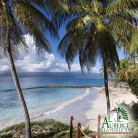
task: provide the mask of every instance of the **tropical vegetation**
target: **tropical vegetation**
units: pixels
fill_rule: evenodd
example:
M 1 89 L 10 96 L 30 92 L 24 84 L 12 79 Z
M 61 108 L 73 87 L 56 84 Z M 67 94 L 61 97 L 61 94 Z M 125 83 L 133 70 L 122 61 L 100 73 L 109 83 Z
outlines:
M 109 77 L 113 78 L 114 73 L 112 69 L 110 68 L 112 67 L 107 66 L 107 73 Z M 99 71 L 100 71 L 100 75 L 101 77 L 104 73 L 104 66 L 102 65 Z
M 86 70 L 90 71 L 95 64 L 98 58 L 103 64 L 105 91 L 107 102 L 107 114 L 111 113 L 110 112 L 110 102 L 108 86 L 108 79 L 109 67 L 111 67 L 112 71 L 116 73 L 116 79 L 126 81 L 137 83 L 135 77 L 137 73 L 137 63 L 132 64 L 132 62 L 122 61 L 119 67 L 119 60 L 117 52 L 117 48 L 122 48 L 127 55 L 131 56 L 135 60 L 138 54 L 138 47 L 137 43 L 138 39 L 137 20 L 136 17 L 137 7 L 138 3 L 137 0 L 51 0 L 9 0 L 0 0 L 0 52 L 3 57 L 5 54 L 9 62 L 13 79 L 20 99 L 24 114 L 25 122 L 25 138 L 30 138 L 31 136 L 30 120 L 29 115 L 22 91 L 19 82 L 18 77 L 14 63 L 14 59 L 16 59 L 20 49 L 28 51 L 27 45 L 23 36 L 28 33 L 33 36 L 36 49 L 38 53 L 42 54 L 44 49 L 49 52 L 52 52 L 46 36 L 47 31 L 49 31 L 51 36 L 59 38 L 58 37 L 57 31 L 63 23 L 67 23 L 66 28 L 66 33 L 62 40 L 61 40 L 59 44 L 58 49 L 62 57 L 66 59 L 69 69 L 71 69 L 71 64 L 73 63 L 75 56 L 79 55 L 80 66 L 83 73 Z M 47 17 L 48 13 L 52 14 L 53 19 L 51 23 Z M 56 28 L 55 30 L 54 24 Z
M 55 13 L 56 17 L 56 25 L 59 26 L 62 22 L 70 20 L 66 26 L 66 33 L 65 35 L 59 44 L 58 48 L 62 57 L 65 58 L 69 68 L 70 69 L 76 55 L 79 55 L 80 66 L 83 73 L 86 70 L 90 71 L 95 64 L 98 57 L 103 64 L 104 68 L 104 76 L 105 90 L 107 102 L 107 114 L 111 113 L 110 112 L 110 102 L 108 86 L 108 82 L 107 65 L 111 67 L 114 71 L 117 64 L 119 67 L 119 61 L 117 51 L 117 47 L 121 48 L 126 49 L 125 43 L 132 35 L 136 30 L 132 23 L 136 18 L 131 16 L 131 11 L 136 10 L 136 1 L 128 0 L 119 0 L 115 1 L 105 0 L 92 0 L 94 1 L 86 0 L 80 0 L 69 3 L 69 13 L 63 14 L 58 11 Z
M 124 81 L 129 82 L 135 79 L 137 74 L 138 74 L 138 63 L 134 63 L 131 61 L 128 60 L 130 59 L 125 58 L 121 60 L 120 63 L 120 67 L 116 67 L 116 71 L 115 76 L 118 81 Z

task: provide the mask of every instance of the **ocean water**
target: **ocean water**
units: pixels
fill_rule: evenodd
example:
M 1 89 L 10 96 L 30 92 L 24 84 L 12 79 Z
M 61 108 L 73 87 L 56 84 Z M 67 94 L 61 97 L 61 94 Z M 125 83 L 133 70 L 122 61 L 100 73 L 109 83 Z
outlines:
M 83 96 L 88 93 L 86 93 L 86 89 L 60 88 L 39 88 L 48 85 L 75 85 L 86 86 L 84 85 L 91 86 L 102 86 L 104 83 L 103 79 L 99 77 L 99 74 L 94 75 L 94 74 L 84 76 L 76 74 L 72 75 L 59 75 L 51 74 L 51 76 L 48 72 L 48 74 L 32 74 L 22 75 L 24 74 L 19 75 L 19 79 L 27 105 L 30 115 L 33 115 L 38 114 L 42 112 L 49 112 L 58 108 L 59 108 L 61 104 L 63 108 L 63 102 L 65 106 L 66 104 L 64 103 L 70 103 L 70 100 L 75 101 L 80 95 L 83 99 Z M 23 114 L 19 99 L 11 76 L 9 75 L 0 75 L 0 122 L 5 121 L 7 121 L 18 117 L 23 116 Z

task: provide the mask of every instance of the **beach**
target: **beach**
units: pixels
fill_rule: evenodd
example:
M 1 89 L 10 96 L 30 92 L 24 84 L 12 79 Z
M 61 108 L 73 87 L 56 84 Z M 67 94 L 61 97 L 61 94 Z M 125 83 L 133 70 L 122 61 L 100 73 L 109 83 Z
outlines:
M 44 114 L 35 118 L 32 119 L 32 121 L 42 121 L 47 119 L 51 119 L 65 123 L 70 124 L 70 117 L 73 116 L 74 118 L 73 123 L 76 128 L 78 126 L 76 125 L 80 122 L 82 126 L 82 128 L 89 126 L 89 129 L 93 131 L 97 131 L 98 121 L 98 115 L 102 116 L 101 117 L 101 120 L 103 120 L 106 115 L 107 117 L 106 95 L 105 97 L 105 94 L 104 87 L 99 88 L 99 87 L 92 88 L 94 89 L 88 88 L 87 87 L 86 92 L 81 98 L 79 97 L 75 99 L 73 100 L 75 101 L 70 102 L 64 106 L 65 107 L 53 113 L 48 114 Z M 132 104 L 132 102 L 138 102 L 138 100 L 135 95 L 133 95 L 130 89 L 123 88 L 115 88 L 115 87 L 110 85 L 109 88 L 110 98 L 111 110 L 112 110 L 116 107 L 118 107 L 121 103 Z
M 102 116 L 101 117 L 101 123 L 107 114 L 106 98 L 105 94 L 104 87 L 102 88 L 95 88 L 99 91 L 98 93 L 98 97 L 92 104 L 92 105 L 91 109 L 87 111 L 85 115 L 86 115 L 86 118 L 90 121 L 86 124 L 89 125 L 90 130 L 95 131 L 97 131 L 98 127 L 97 129 L 98 123 L 98 115 Z M 133 101 L 134 102 L 138 102 L 138 100 L 135 95 L 133 95 L 130 89 L 123 88 L 122 86 L 122 88 L 118 87 L 120 88 L 115 88 L 115 87 L 110 85 L 109 88 L 110 102 L 111 110 L 112 110 L 117 107 L 122 103 L 129 104 L 131 105 Z
M 98 115 L 101 115 L 102 120 L 106 115 L 107 110 L 106 105 L 106 98 L 104 90 L 104 87 L 98 88 L 100 87 L 97 87 L 93 88 L 89 88 L 83 89 L 86 91 L 85 92 L 77 96 L 76 96 L 72 99 L 62 103 L 56 105 L 55 104 L 56 108 L 48 112 L 41 112 L 30 116 L 31 120 L 31 122 L 36 121 L 43 121 L 53 119 L 51 120 L 59 121 L 65 123 L 70 124 L 70 117 L 72 116 L 74 117 L 74 121 L 73 122 L 74 126 L 77 126 L 77 123 L 81 122 L 83 128 L 89 126 L 89 129 L 93 131 L 97 131 Z M 111 109 L 118 106 L 119 103 L 125 102 L 126 104 L 130 104 L 134 101 L 135 102 L 137 102 L 137 100 L 136 96 L 131 93 L 129 88 L 128 90 L 123 88 L 114 88 L 114 86 L 110 86 L 109 89 L 110 95 Z M 11 119 L 11 120 L 7 122 L 2 122 L 4 123 L 0 125 L 0 128 L 1 130 L 11 125 L 23 122 L 23 117 L 17 117 L 15 121 L 15 119 Z

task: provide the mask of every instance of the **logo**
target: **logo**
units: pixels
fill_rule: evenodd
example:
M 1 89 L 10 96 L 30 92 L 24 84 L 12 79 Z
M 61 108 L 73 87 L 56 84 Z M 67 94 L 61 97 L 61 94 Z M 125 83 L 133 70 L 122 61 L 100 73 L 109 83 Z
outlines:
M 119 108 L 115 108 L 110 112 L 110 116 L 105 117 L 102 123 L 101 128 L 99 128 L 99 133 L 102 134 L 134 134 L 134 127 L 130 125 L 132 124 L 129 123 L 128 115 L 126 111 L 126 110 L 123 109 L 123 108 L 117 107 Z

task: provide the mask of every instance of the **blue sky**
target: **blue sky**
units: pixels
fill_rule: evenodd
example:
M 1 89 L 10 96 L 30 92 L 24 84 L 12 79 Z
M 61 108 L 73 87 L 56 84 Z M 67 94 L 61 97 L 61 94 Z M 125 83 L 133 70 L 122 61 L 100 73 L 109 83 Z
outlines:
M 58 43 L 61 41 L 55 40 L 53 37 L 52 39 L 50 35 L 48 32 L 47 38 L 51 45 L 51 46 L 53 53 L 54 54 L 50 54 L 46 52 L 45 51 L 45 55 L 43 58 L 39 56 L 36 52 L 35 47 L 32 41 L 32 36 L 26 34 L 25 37 L 30 50 L 28 54 L 25 54 L 25 53 L 21 51 L 21 53 L 19 56 L 18 60 L 15 61 L 16 68 L 18 72 L 69 72 L 68 67 L 64 59 L 62 59 L 57 51 Z M 9 72 L 10 70 L 9 64 L 7 59 L 6 58 L 0 59 L 1 64 L 0 65 L 0 73 L 3 72 Z M 77 56 L 74 61 L 74 63 L 72 66 L 72 72 L 80 72 L 80 69 L 78 56 Z M 92 72 L 95 73 L 99 72 L 99 68 L 100 69 L 102 64 L 101 63 L 98 59 L 96 65 L 92 70 Z M 60 40 L 62 39 L 65 33 L 65 26 L 62 26 L 59 31 L 59 34 Z M 120 59 L 122 59 L 124 58 L 124 54 L 122 50 L 118 50 L 118 54 Z M 49 19 L 51 18 L 49 17 L 48 17 Z
M 53 52 L 55 56 L 59 59 L 61 59 L 65 61 L 65 60 L 61 58 L 57 50 L 58 44 L 60 41 L 58 41 L 50 37 L 50 35 L 47 36 L 47 37 L 51 45 L 52 49 Z M 65 26 L 62 26 L 59 31 L 59 35 L 60 39 L 61 40 L 65 34 Z M 123 50 L 119 49 L 117 50 L 118 54 L 120 60 L 124 58 L 125 56 Z M 98 59 L 97 62 L 95 66 L 97 69 L 100 69 L 102 64 Z M 74 61 L 75 64 L 79 64 L 79 60 L 78 56 L 77 56 Z
M 16 66 L 17 72 L 69 72 L 68 67 L 64 59 L 62 59 L 57 51 L 57 49 L 59 41 L 55 40 L 49 36 L 48 35 L 48 39 L 51 45 L 52 51 L 53 49 L 53 54 L 48 54 L 50 53 L 45 52 L 45 54 L 43 58 L 36 53 L 35 45 L 34 45 L 33 41 L 32 36 L 31 36 L 27 34 L 25 36 L 27 44 L 28 44 L 29 48 L 29 53 L 27 53 L 27 54 L 21 51 L 19 56 L 17 60 L 15 60 L 15 64 Z M 1 64 L 0 65 L 0 73 L 9 72 L 10 70 L 9 64 L 8 61 L 5 56 L 5 58 L 0 59 Z M 73 63 L 71 72 L 80 72 L 80 68 L 79 63 L 78 56 L 77 56 L 74 61 L 74 65 Z M 92 69 L 92 73 L 98 73 L 100 68 L 101 68 L 101 62 L 99 61 L 97 61 L 96 66 Z M 122 50 L 118 50 L 119 57 L 120 59 L 124 58 L 124 54 Z M 62 38 L 65 32 L 64 33 L 64 28 L 62 27 L 59 32 L 60 37 Z

